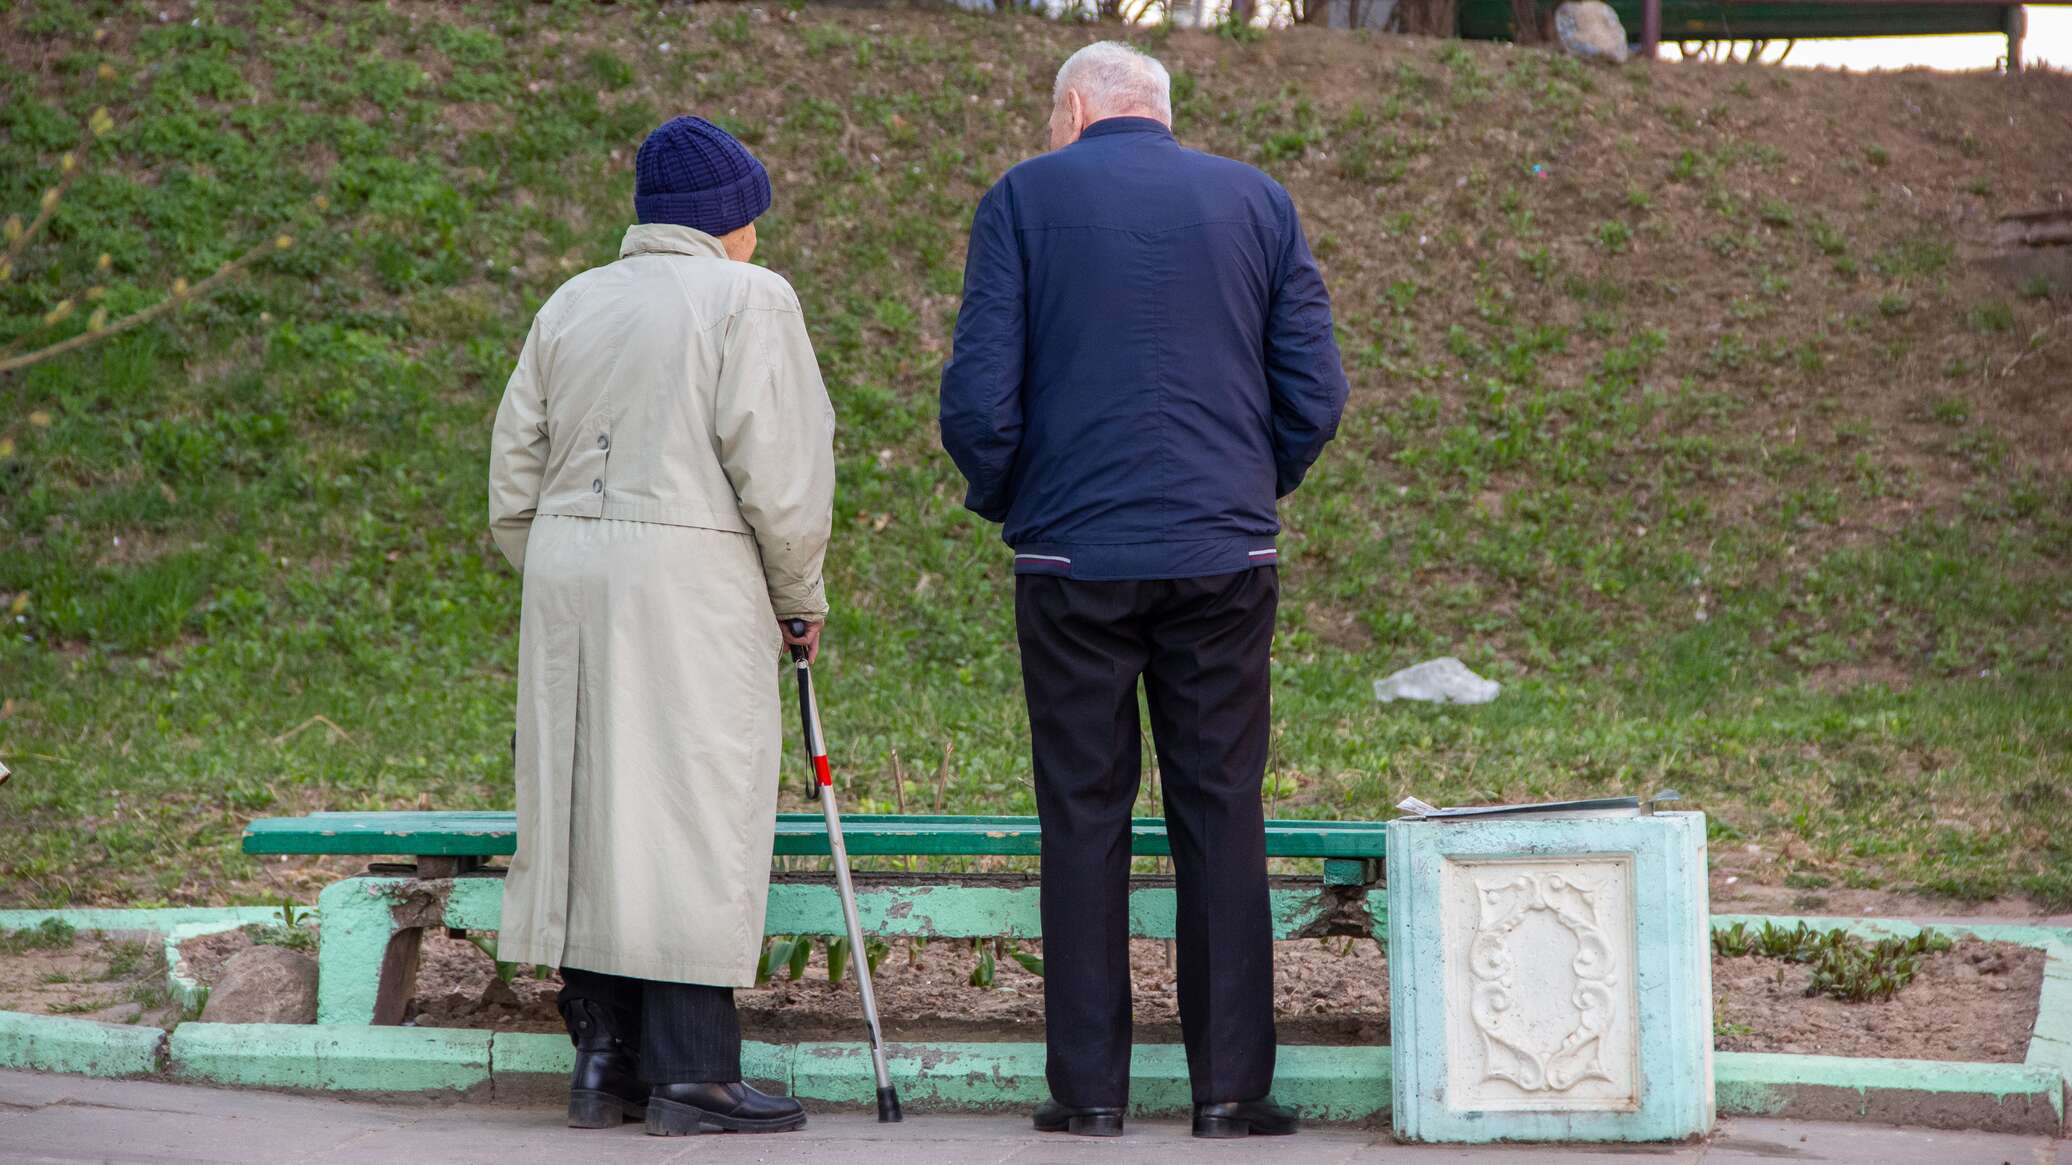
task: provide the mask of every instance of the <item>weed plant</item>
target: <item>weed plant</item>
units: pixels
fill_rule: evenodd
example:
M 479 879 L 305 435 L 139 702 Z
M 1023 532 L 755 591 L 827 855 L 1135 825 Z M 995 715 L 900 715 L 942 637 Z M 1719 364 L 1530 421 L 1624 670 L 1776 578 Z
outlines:
M 1948 936 L 1926 928 L 1911 936 L 1867 941 L 1839 928 L 1817 932 L 1802 922 L 1789 930 L 1766 921 L 1758 930 L 1738 922 L 1729 927 L 1712 931 L 1713 952 L 1720 957 L 1764 956 L 1809 965 L 1810 978 L 1805 995 L 1827 995 L 1850 1003 L 1889 1000 L 1913 979 L 1923 955 L 1947 951 L 1955 944 Z

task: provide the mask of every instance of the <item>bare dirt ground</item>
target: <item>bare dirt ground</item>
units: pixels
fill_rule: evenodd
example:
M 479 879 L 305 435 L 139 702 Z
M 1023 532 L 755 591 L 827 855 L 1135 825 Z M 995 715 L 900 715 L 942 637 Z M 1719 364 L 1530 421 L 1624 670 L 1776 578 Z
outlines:
M 1810 973 L 1806 966 L 1759 956 L 1714 959 L 1715 1046 L 1721 1050 L 2001 1062 L 2022 1061 L 2037 1013 L 2044 958 L 2040 950 L 2008 944 L 1967 943 L 1923 959 L 1915 977 L 1892 1003 L 1849 1003 L 1827 997 L 1807 998 L 1804 992 Z
M 1797 887 L 1786 884 L 1794 854 L 1758 843 L 1715 846 L 1710 850 L 1709 905 L 1714 914 L 1800 915 L 1921 920 L 1946 919 L 1990 920 L 2023 925 L 2072 926 L 2072 915 L 2053 914 L 2018 894 L 1976 902 L 1961 902 L 1932 894 L 1839 886 Z
M 2036 949 L 2003 944 L 1966 943 L 1926 959 L 1914 980 L 1891 1001 L 1855 1004 L 1803 995 L 1808 973 L 1803 966 L 1757 957 L 1714 958 L 1716 1046 L 1724 1050 L 2001 1062 L 2021 1061 L 2037 1012 L 2044 956 Z M 977 959 L 966 943 L 936 943 L 912 962 L 899 945 L 881 963 L 875 984 L 887 1037 L 897 1040 L 1039 1040 L 1042 1035 L 1042 980 L 1009 959 L 997 960 L 995 986 L 984 990 L 967 982 Z M 1280 1036 L 1285 1043 L 1384 1043 L 1389 1037 L 1387 962 L 1373 942 L 1333 940 L 1279 942 L 1276 952 L 1276 1012 Z M 443 938 L 428 939 L 418 996 L 420 1025 L 547 1031 L 563 1030 L 552 1001 L 559 982 L 521 971 L 510 995 L 489 989 L 494 967 L 475 947 Z M 862 1027 L 854 977 L 831 985 L 819 954 L 797 982 L 779 976 L 766 988 L 736 992 L 749 1038 L 773 1040 L 856 1039 Z M 1162 942 L 1139 940 L 1131 943 L 1137 1040 L 1176 1043 L 1180 1036 L 1173 983 Z
M 114 1023 L 142 1023 L 168 1027 L 180 1017 L 166 997 L 162 946 L 156 936 L 119 936 L 81 932 L 69 946 L 56 949 L 30 949 L 0 954 L 0 1010 L 72 1017 Z

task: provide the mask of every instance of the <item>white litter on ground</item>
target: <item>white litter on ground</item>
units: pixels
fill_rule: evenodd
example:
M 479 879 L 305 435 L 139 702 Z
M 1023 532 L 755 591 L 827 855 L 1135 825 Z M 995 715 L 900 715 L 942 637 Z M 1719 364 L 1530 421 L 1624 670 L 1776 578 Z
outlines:
M 1502 688 L 1498 682 L 1479 677 L 1455 657 L 1443 657 L 1412 665 L 1374 683 L 1375 698 L 1381 702 L 1393 702 L 1399 699 L 1438 703 L 1467 704 L 1484 704 L 1495 699 Z

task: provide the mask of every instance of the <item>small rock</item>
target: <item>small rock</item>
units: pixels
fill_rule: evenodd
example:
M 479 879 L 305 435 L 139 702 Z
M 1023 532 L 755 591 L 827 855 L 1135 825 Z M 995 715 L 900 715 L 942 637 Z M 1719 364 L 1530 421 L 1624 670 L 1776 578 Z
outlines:
M 1554 24 L 1557 37 L 1565 51 L 1578 58 L 1624 63 L 1628 56 L 1628 41 L 1622 25 L 1614 9 L 1602 0 L 1570 0 L 1556 8 Z
M 211 987 L 201 1018 L 205 1022 L 236 1023 L 315 1023 L 316 1013 L 317 965 L 313 956 L 274 945 L 257 945 L 230 958 Z
M 510 984 L 499 978 L 491 977 L 485 987 L 480 997 L 480 1005 L 487 1008 L 522 1006 L 522 1001 Z

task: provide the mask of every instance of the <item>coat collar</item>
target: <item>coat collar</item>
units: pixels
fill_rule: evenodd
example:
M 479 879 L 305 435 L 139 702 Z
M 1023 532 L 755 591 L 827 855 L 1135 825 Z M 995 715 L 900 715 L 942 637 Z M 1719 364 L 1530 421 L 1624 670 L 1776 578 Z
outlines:
M 1081 139 L 1127 133 L 1152 133 L 1170 140 L 1174 137 L 1170 128 L 1153 118 L 1129 116 L 1120 116 L 1100 119 L 1082 128 Z
M 650 223 L 630 226 L 624 237 L 620 252 L 621 258 L 639 254 L 678 254 L 699 257 L 727 258 L 726 251 L 717 238 L 694 228 L 674 224 Z

